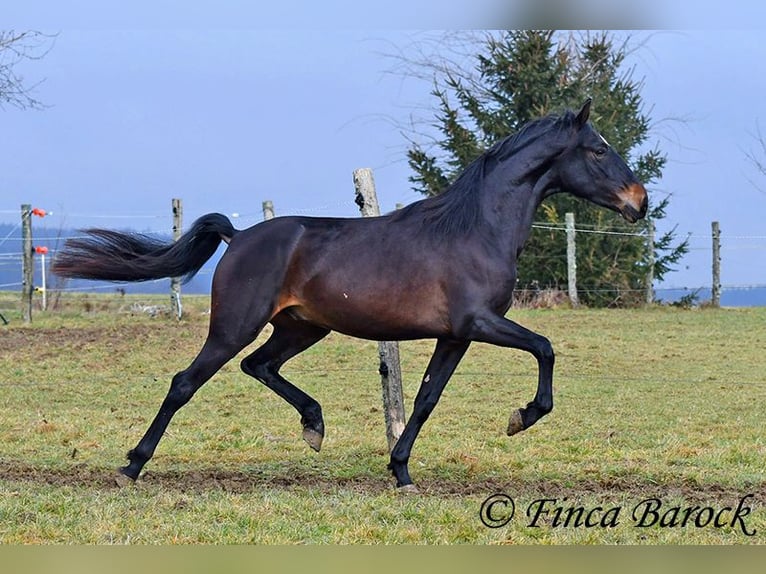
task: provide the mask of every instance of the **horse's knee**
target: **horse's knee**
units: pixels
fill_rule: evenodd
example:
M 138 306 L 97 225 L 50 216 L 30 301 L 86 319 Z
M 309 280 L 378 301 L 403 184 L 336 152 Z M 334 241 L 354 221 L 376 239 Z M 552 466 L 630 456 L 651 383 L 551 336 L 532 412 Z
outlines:
M 549 364 L 553 364 L 555 360 L 555 353 L 552 345 L 550 341 L 546 338 L 541 336 L 539 341 L 537 345 L 536 354 L 539 361 L 545 363 Z

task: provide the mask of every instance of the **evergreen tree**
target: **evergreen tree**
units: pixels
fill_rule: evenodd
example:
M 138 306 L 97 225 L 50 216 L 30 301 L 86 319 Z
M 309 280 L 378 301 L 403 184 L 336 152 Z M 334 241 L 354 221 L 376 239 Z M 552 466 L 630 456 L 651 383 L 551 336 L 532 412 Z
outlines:
M 664 218 L 669 199 L 652 197 L 651 186 L 660 179 L 667 158 L 657 147 L 646 149 L 650 126 L 640 93 L 641 85 L 624 66 L 626 46 L 615 46 L 612 35 L 561 36 L 552 31 L 506 31 L 486 37 L 476 58 L 476 74 L 472 76 L 457 69 L 447 70 L 435 79 L 434 97 L 439 101 L 435 124 L 441 134 L 436 155 L 415 144 L 408 150 L 408 161 L 414 172 L 410 179 L 417 191 L 429 196 L 441 193 L 469 163 L 498 140 L 514 132 L 536 117 L 578 108 L 587 97 L 593 97 L 591 122 L 626 161 L 650 191 L 650 212 L 638 226 L 627 225 L 616 214 L 563 193 L 545 200 L 537 214 L 535 226 L 519 262 L 518 289 L 563 288 L 567 285 L 566 242 L 563 231 L 565 212 L 575 213 L 577 233 L 577 276 L 581 302 L 594 306 L 631 305 L 643 300 L 650 260 L 645 233 L 650 222 Z M 654 240 L 654 277 L 659 281 L 688 250 L 687 241 L 676 242 L 674 229 Z

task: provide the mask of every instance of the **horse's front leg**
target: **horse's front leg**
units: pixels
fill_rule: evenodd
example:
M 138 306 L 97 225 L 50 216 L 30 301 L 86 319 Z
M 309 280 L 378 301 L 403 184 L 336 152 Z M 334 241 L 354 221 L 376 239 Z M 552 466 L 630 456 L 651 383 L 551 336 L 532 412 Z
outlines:
M 532 354 L 538 360 L 538 387 L 534 398 L 526 407 L 515 410 L 511 413 L 507 430 L 509 436 L 517 433 L 528 428 L 553 409 L 553 399 L 552 382 L 555 357 L 550 341 L 546 338 L 531 331 L 512 321 L 500 316 L 490 315 L 476 319 L 472 328 L 471 339 L 505 347 L 523 350 Z
M 402 434 L 391 453 L 389 468 L 396 479 L 397 487 L 401 488 L 403 492 L 414 492 L 418 490 L 413 485 L 408 470 L 408 463 L 414 442 L 423 425 L 435 407 L 447 383 L 471 342 L 439 340 L 428 366 L 415 400 L 412 414 L 408 421 Z

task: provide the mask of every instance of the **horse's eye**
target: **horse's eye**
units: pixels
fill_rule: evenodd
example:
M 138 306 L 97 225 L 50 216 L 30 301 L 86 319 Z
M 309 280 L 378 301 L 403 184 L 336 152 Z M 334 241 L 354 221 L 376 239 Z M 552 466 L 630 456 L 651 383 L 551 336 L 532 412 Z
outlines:
M 605 156 L 607 152 L 607 148 L 605 147 L 599 147 L 594 150 L 594 154 L 597 158 L 601 158 Z

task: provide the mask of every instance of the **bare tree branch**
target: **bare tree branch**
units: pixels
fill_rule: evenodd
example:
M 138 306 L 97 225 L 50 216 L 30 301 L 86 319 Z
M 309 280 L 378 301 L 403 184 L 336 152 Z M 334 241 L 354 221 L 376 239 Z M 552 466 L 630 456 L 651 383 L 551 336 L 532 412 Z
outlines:
M 23 62 L 40 60 L 52 49 L 55 36 L 36 31 L 30 31 L 0 30 L 0 109 L 7 105 L 22 109 L 42 109 L 46 106 L 34 96 L 34 92 L 41 82 L 28 85 L 18 69 Z
M 397 76 L 403 80 L 411 80 L 431 83 L 433 92 L 439 89 L 439 83 L 443 78 L 452 77 L 470 86 L 474 91 L 483 93 L 487 91 L 475 67 L 476 57 L 491 36 L 490 32 L 463 30 L 459 31 L 418 32 L 413 34 L 411 42 L 403 45 L 392 45 L 392 52 L 381 54 L 391 61 L 391 66 L 384 72 L 389 75 Z M 436 122 L 433 116 L 433 102 L 429 101 L 408 106 L 411 110 L 405 123 L 394 119 L 391 123 L 403 134 L 406 141 L 411 145 L 417 142 L 420 147 L 438 155 L 438 145 L 439 137 L 435 131 Z
M 766 176 L 766 141 L 760 127 L 760 123 L 756 123 L 756 132 L 753 137 L 757 145 L 760 149 L 756 151 L 752 150 L 745 152 L 746 159 L 753 165 L 762 176 Z M 766 193 L 766 190 L 756 182 L 749 178 L 748 178 L 753 185 L 760 191 Z

